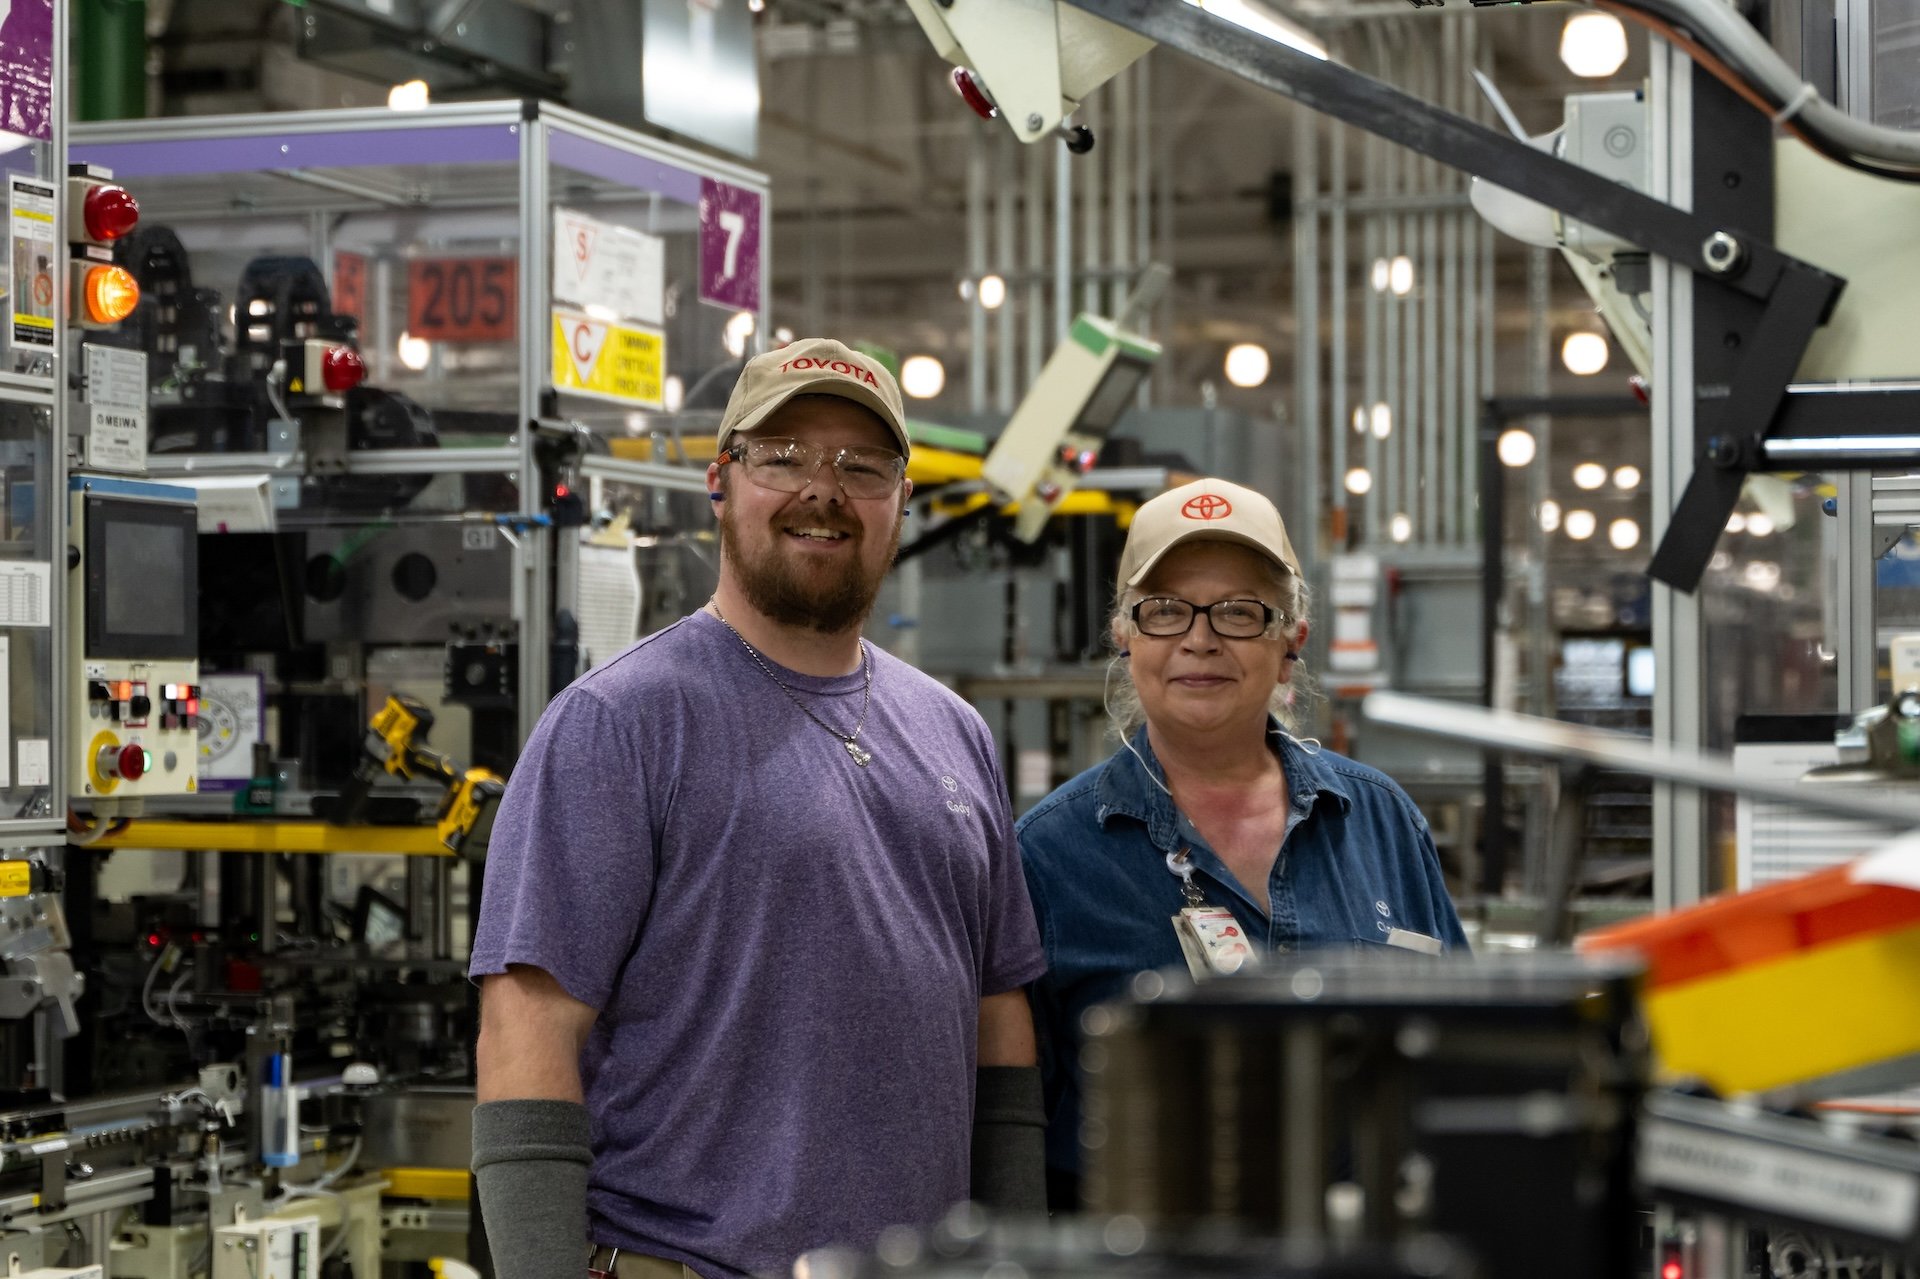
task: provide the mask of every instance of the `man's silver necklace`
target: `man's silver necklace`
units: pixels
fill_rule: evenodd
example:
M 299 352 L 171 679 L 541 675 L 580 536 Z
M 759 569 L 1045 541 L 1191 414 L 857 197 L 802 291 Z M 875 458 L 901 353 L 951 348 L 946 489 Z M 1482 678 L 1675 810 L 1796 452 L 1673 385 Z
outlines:
M 864 642 L 860 644 L 862 671 L 864 676 L 862 709 L 852 733 L 843 734 L 834 728 L 803 703 L 777 675 L 760 653 L 721 613 L 716 601 L 709 600 L 707 608 L 741 643 L 755 663 L 795 706 L 842 744 L 856 764 L 865 768 L 873 758 L 871 752 L 859 746 L 857 741 L 869 709 L 871 693 L 871 667 Z

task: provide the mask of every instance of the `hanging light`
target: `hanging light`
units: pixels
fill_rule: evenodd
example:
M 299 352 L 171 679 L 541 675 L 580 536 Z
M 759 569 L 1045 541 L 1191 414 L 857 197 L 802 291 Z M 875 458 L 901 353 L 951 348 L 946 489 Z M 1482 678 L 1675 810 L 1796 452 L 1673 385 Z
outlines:
M 1394 515 L 1390 520 L 1389 529 L 1392 540 L 1397 543 L 1405 543 L 1410 539 L 1412 528 L 1410 517 L 1406 513 L 1402 512 Z
M 1581 376 L 1589 376 L 1604 371 L 1609 361 L 1610 352 L 1606 338 L 1596 332 L 1580 331 L 1569 334 L 1564 340 L 1561 351 L 1563 364 L 1569 372 Z
M 1526 466 L 1536 457 L 1537 442 L 1530 432 L 1522 428 L 1512 428 L 1503 432 L 1498 438 L 1496 445 L 1497 456 L 1504 465 L 1514 468 Z
M 1579 541 L 1584 541 L 1593 535 L 1597 527 L 1597 519 L 1593 512 L 1583 509 L 1576 509 L 1566 513 L 1564 520 L 1564 527 L 1569 538 Z
M 977 290 L 979 303 L 986 310 L 997 310 L 1006 300 L 1007 287 L 1003 278 L 996 274 L 989 274 L 979 280 Z
M 1383 440 L 1390 436 L 1392 429 L 1392 414 L 1390 406 L 1384 402 L 1376 402 L 1370 409 L 1370 424 L 1372 433 L 1375 438 Z
M 1756 537 L 1763 537 L 1770 536 L 1775 530 L 1775 524 L 1771 517 L 1763 512 L 1757 511 L 1746 517 L 1746 532 L 1750 535 Z
M 1596 490 L 1606 483 L 1608 476 L 1606 468 L 1597 462 L 1587 461 L 1574 466 L 1572 473 L 1572 479 L 1575 485 L 1583 490 Z
M 1575 75 L 1587 78 L 1601 78 L 1614 75 L 1626 61 L 1628 48 L 1625 28 L 1618 18 L 1608 13 L 1588 12 L 1570 16 L 1563 28 L 1559 52 L 1562 61 Z
M 1640 539 L 1640 527 L 1635 520 L 1628 518 L 1614 519 L 1609 525 L 1608 532 L 1609 541 L 1614 548 L 1627 551 L 1637 545 Z
M 1638 467 L 1629 464 L 1618 467 L 1614 470 L 1612 478 L 1615 486 L 1624 491 L 1630 491 L 1638 487 L 1642 479 L 1642 473 Z
M 1543 532 L 1552 533 L 1560 527 L 1562 518 L 1562 511 L 1560 505 L 1555 501 L 1548 499 L 1540 504 L 1538 517 L 1540 526 Z
M 1736 511 L 1729 516 L 1726 526 L 1726 533 L 1737 534 L 1745 532 L 1747 528 L 1747 519 L 1745 515 Z
M 1230 348 L 1225 355 L 1224 372 L 1227 380 L 1236 387 L 1247 388 L 1257 387 L 1265 382 L 1270 372 L 1271 364 L 1270 356 L 1264 347 L 1251 343 L 1240 343 Z
M 1344 480 L 1345 487 L 1349 493 L 1356 495 L 1364 495 L 1372 489 L 1373 477 L 1368 469 L 1356 467 L 1349 470 L 1346 474 Z
M 1368 412 L 1365 406 L 1356 405 L 1352 414 L 1352 428 L 1356 434 L 1363 434 L 1367 431 L 1368 419 Z
M 1370 283 L 1374 293 L 1386 293 L 1390 287 L 1391 273 L 1391 265 L 1387 258 L 1376 258 L 1372 265 L 1370 275 Z
M 900 381 L 901 390 L 909 397 L 920 399 L 930 399 L 939 395 L 944 388 L 946 376 L 944 366 L 937 358 L 929 355 L 914 355 L 905 360 L 901 366 Z

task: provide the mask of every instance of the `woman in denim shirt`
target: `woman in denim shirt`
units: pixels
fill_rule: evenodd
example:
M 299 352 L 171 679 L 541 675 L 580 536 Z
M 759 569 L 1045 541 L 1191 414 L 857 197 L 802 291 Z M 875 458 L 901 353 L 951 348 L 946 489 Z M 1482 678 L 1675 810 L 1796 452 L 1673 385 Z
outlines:
M 1059 787 L 1015 827 L 1050 969 L 1031 990 L 1048 1105 L 1047 1153 L 1050 1206 L 1058 1212 L 1079 1206 L 1079 1019 L 1088 1006 L 1116 996 L 1140 970 L 1185 963 L 1197 972 L 1231 970 L 1247 945 L 1258 951 L 1393 945 L 1433 953 L 1467 946 L 1424 819 L 1407 795 L 1381 772 L 1295 738 L 1287 731 L 1289 704 L 1308 630 L 1306 586 L 1280 516 L 1268 498 L 1242 486 L 1206 478 L 1162 494 L 1139 508 L 1123 551 L 1110 633 L 1116 649 L 1108 707 L 1123 746 L 1111 758 Z

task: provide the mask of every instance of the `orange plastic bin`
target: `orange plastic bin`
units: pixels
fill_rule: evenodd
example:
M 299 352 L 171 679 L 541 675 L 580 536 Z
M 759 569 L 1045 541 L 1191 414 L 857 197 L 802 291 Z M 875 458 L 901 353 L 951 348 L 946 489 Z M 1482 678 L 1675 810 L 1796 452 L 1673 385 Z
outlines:
M 1633 950 L 1648 963 L 1643 999 L 1657 1058 L 1667 1076 L 1698 1078 L 1723 1094 L 1774 1090 L 1920 1054 L 1920 891 L 1859 878 L 1864 861 L 1586 934 L 1576 943 L 1581 951 Z

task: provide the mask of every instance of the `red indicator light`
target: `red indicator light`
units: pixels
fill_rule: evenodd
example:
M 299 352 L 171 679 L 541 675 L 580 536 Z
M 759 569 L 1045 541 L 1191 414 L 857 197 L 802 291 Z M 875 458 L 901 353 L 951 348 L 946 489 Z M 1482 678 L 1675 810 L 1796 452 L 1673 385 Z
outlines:
M 102 184 L 91 187 L 84 197 L 82 214 L 88 238 L 101 241 L 117 240 L 133 229 L 139 218 L 139 206 L 135 196 L 119 185 Z
M 347 391 L 359 385 L 366 377 L 366 365 L 360 354 L 349 347 L 337 346 L 329 349 L 321 359 L 322 380 L 327 390 L 336 393 Z
M 952 86 L 969 108 L 983 119 L 993 119 L 998 115 L 997 107 L 972 72 L 964 67 L 956 67 L 951 74 Z
M 157 949 L 161 944 L 163 939 L 160 934 L 156 933 L 150 933 L 146 939 L 149 946 Z
M 1667 1260 L 1661 1268 L 1661 1279 L 1684 1279 L 1684 1268 L 1678 1260 Z

